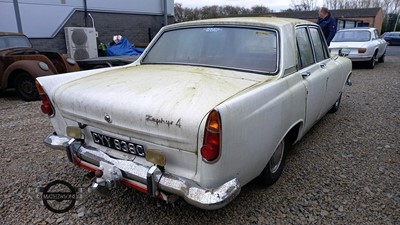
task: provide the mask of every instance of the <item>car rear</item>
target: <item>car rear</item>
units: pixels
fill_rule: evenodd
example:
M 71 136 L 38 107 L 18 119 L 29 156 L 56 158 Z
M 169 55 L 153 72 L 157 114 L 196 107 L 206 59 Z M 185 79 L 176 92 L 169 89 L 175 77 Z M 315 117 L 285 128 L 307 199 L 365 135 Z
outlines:
M 199 160 L 214 161 L 219 155 L 219 146 L 220 135 L 218 113 L 212 109 L 225 100 L 265 79 L 265 76 L 249 76 L 242 72 L 227 71 L 218 69 L 181 66 L 156 65 L 143 65 L 115 69 L 94 74 L 67 82 L 55 88 L 50 85 L 69 75 L 39 78 L 37 84 L 42 101 L 41 111 L 51 118 L 56 133 L 48 135 L 45 142 L 49 147 L 65 149 L 71 162 L 81 167 L 95 172 L 102 171 L 101 181 L 96 182 L 110 188 L 117 181 L 166 200 L 169 196 L 154 192 L 154 186 L 149 182 L 164 176 L 172 180 L 165 180 L 164 193 L 171 193 L 182 197 L 200 207 L 207 207 L 195 201 L 190 193 L 181 190 L 183 184 L 188 190 L 192 188 L 207 195 L 204 187 L 210 187 L 205 183 L 200 183 L 200 176 L 205 176 L 197 173 Z M 219 205 L 231 198 L 240 190 L 238 180 L 225 180 L 214 186 L 224 188 L 228 184 L 230 193 L 222 199 L 210 196 Z M 157 165 L 149 179 L 147 173 L 153 166 Z M 179 184 L 177 188 L 168 186 L 172 181 Z M 114 171 L 122 171 L 121 175 L 113 176 Z
M 347 55 L 352 61 L 369 61 L 375 53 L 375 49 L 371 46 L 370 42 L 371 38 L 371 32 L 367 29 L 349 29 L 347 30 L 342 30 L 337 32 L 331 43 L 329 47 L 331 54 L 337 54 L 335 55 L 343 54 Z
M 95 172 L 98 176 L 92 188 L 99 191 L 99 187 L 112 188 L 117 181 L 153 195 L 168 201 L 168 193 L 180 196 L 190 203 L 199 207 L 211 209 L 221 207 L 226 204 L 238 194 L 241 186 L 238 178 L 227 171 L 222 177 L 200 172 L 205 167 L 211 168 L 220 161 L 223 126 L 217 107 L 221 103 L 261 84 L 275 79 L 278 69 L 278 30 L 242 25 L 238 27 L 222 22 L 213 27 L 196 25 L 174 26 L 161 32 L 137 62 L 128 66 L 94 72 L 81 72 L 72 79 L 63 76 L 38 78 L 38 86 L 42 88 L 41 94 L 43 102 L 42 111 L 50 116 L 56 133 L 47 135 L 45 142 L 49 147 L 64 149 L 72 162 L 79 166 Z M 226 37 L 236 37 L 226 44 Z M 241 48 L 235 48 L 241 44 Z

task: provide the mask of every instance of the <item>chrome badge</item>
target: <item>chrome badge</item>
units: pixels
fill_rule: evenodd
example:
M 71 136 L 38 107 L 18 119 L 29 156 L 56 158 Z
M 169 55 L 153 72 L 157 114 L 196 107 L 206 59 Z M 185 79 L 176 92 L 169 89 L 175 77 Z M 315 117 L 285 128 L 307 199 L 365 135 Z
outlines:
M 111 123 L 112 123 L 112 120 L 110 115 L 106 114 L 105 114 L 104 118 L 106 122 Z

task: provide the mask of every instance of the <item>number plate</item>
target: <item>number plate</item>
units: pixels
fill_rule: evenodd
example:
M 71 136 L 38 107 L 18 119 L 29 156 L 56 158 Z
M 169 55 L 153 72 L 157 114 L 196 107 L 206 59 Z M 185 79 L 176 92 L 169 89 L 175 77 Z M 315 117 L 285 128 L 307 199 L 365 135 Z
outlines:
M 351 53 L 351 49 L 344 48 L 342 49 L 341 50 L 342 54 L 350 55 L 349 54 Z
M 127 153 L 143 157 L 145 157 L 145 150 L 143 145 L 136 144 L 131 142 L 118 139 L 94 132 L 91 132 L 93 140 L 96 144 L 103 146 L 126 153 Z

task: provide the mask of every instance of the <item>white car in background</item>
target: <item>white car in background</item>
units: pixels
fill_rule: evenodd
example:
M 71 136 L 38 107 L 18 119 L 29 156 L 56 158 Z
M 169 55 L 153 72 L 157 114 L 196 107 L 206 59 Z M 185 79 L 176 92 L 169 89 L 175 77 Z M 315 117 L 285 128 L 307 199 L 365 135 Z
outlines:
M 345 54 L 350 59 L 354 62 L 365 62 L 370 69 L 374 69 L 376 61 L 380 62 L 380 63 L 384 62 L 385 52 L 386 54 L 387 42 L 382 38 L 380 38 L 378 32 L 376 28 L 355 28 L 353 29 L 349 29 L 339 30 L 336 34 L 331 43 L 329 47 L 331 54 Z

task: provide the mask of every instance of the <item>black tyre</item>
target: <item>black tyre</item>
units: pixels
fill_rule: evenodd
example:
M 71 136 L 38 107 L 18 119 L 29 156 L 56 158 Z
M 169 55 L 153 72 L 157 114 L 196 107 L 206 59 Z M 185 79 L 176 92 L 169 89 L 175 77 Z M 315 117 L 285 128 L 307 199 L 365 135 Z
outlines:
M 18 75 L 15 81 L 15 87 L 17 92 L 21 98 L 23 100 L 27 101 L 31 101 L 38 100 L 39 98 L 39 94 L 36 88 L 35 83 L 35 79 L 27 73 L 26 74 L 25 72 Z
M 266 166 L 259 176 L 258 179 L 261 184 L 265 186 L 270 186 L 276 182 L 279 178 L 282 175 L 285 164 L 288 146 L 288 142 L 287 144 L 286 139 L 285 137 L 280 143 Z
M 385 57 L 386 51 L 378 60 L 379 63 L 383 63 L 385 61 Z
M 342 94 L 342 92 L 339 97 L 332 107 L 329 111 L 329 113 L 334 113 L 338 111 L 340 106 Z
M 367 62 L 367 65 L 369 69 L 374 69 L 376 62 L 376 54 L 377 56 L 376 52 L 371 59 Z

